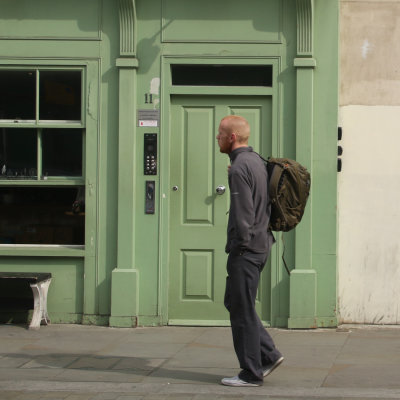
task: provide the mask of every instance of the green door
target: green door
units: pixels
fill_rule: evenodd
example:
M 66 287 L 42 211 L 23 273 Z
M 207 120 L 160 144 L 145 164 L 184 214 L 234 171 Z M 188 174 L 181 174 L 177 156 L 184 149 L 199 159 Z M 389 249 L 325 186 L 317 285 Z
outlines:
M 170 164 L 169 263 L 169 297 L 168 314 L 169 324 L 224 325 L 229 324 L 229 316 L 223 304 L 226 278 L 226 255 L 224 251 L 229 205 L 229 193 L 227 175 L 229 160 L 228 155 L 220 153 L 216 140 L 220 120 L 225 116 L 231 114 L 241 115 L 248 119 L 251 126 L 251 136 L 250 145 L 265 156 L 271 154 L 272 131 L 272 97 L 251 96 L 172 96 L 171 101 L 171 132 Z M 258 311 L 263 320 L 270 320 L 270 268 L 266 268 L 261 280 L 257 304 Z

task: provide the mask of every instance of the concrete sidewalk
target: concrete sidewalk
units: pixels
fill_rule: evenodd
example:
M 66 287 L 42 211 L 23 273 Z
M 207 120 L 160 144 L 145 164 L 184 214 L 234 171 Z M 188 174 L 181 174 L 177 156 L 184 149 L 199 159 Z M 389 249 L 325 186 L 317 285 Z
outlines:
M 345 326 L 338 330 L 330 329 L 299 331 L 273 329 L 269 330 L 285 359 L 284 363 L 266 379 L 262 388 L 238 388 L 226 387 L 219 384 L 221 377 L 237 375 L 239 369 L 232 345 L 230 328 L 192 327 L 162 327 L 127 329 L 74 325 L 58 325 L 42 326 L 39 331 L 28 331 L 24 326 L 0 325 L 0 399 L 31 400 L 40 399 L 53 400 L 60 399 L 77 400 L 92 399 L 101 400 L 229 399 L 400 399 L 400 328 L 382 328 Z

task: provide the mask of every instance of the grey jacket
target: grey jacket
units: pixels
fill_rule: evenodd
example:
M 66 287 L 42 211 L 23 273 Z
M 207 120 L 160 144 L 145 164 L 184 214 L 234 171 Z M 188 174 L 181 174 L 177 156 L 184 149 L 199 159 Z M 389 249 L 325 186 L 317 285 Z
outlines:
M 236 251 L 249 251 L 257 253 L 269 253 L 271 247 L 275 240 L 272 234 L 268 229 L 270 214 L 269 200 L 267 190 L 267 172 L 263 162 L 251 147 L 241 147 L 230 153 L 231 166 L 228 176 L 230 192 L 230 207 L 227 234 L 227 240 L 225 251 L 228 253 Z

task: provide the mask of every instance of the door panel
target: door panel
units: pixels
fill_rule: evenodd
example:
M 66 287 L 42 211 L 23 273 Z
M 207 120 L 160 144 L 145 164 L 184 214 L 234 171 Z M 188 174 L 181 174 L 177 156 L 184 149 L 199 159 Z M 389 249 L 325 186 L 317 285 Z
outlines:
M 229 323 L 229 316 L 223 305 L 226 275 L 226 255 L 224 251 L 229 207 L 229 192 L 227 178 L 228 156 L 220 153 L 216 140 L 220 120 L 226 115 L 235 114 L 244 116 L 250 123 L 252 131 L 250 143 L 256 150 L 266 155 L 271 153 L 271 99 L 267 97 L 227 96 L 172 96 L 171 101 L 170 202 L 169 238 L 170 242 L 169 275 L 169 323 L 225 325 Z M 270 305 L 270 287 L 266 287 L 262 279 L 260 286 L 257 305 L 258 313 L 268 318 Z M 216 193 L 216 186 L 226 186 L 226 192 L 220 196 Z

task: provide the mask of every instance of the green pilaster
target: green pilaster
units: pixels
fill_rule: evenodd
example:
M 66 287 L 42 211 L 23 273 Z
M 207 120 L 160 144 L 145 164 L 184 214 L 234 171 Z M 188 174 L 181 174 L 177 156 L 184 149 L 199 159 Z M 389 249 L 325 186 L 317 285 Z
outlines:
M 118 228 L 117 267 L 112 272 L 111 303 L 111 309 L 110 326 L 136 326 L 138 311 L 139 276 L 134 264 L 135 254 L 135 208 L 136 192 L 135 167 L 136 163 L 134 145 L 136 130 L 136 72 L 139 65 L 135 55 L 135 5 L 134 0 L 120 0 L 120 57 L 115 64 L 119 69 L 119 123 L 118 136 L 119 142 L 118 146 L 119 152 L 118 163 Z
M 310 172 L 312 181 L 313 171 L 313 113 L 314 99 L 313 95 L 314 87 L 314 69 L 317 63 L 313 57 L 313 16 L 314 0 L 297 0 L 297 57 L 294 61 L 297 82 L 296 89 L 296 160 L 307 167 Z M 301 223 L 295 230 L 295 269 L 292 273 L 290 281 L 290 316 L 288 322 L 288 328 L 302 328 L 315 326 L 316 308 L 316 273 L 312 268 L 312 192 Z
M 85 247 L 84 278 L 84 305 L 83 312 L 84 316 L 83 320 L 84 324 L 86 316 L 89 318 L 94 315 L 98 314 L 98 295 L 97 291 L 98 273 L 98 246 L 97 241 L 98 211 L 97 207 L 98 189 L 98 124 L 98 90 L 99 66 L 97 62 L 92 61 L 87 63 L 87 76 L 90 83 L 90 89 L 87 94 L 88 110 L 89 117 L 86 122 L 88 135 L 86 133 L 86 148 L 90 148 L 93 151 L 87 152 L 85 169 L 87 178 L 85 199 L 87 207 L 86 212 L 86 223 L 90 228 L 86 230 Z
M 305 59 L 296 59 L 294 64 L 296 68 L 297 75 L 296 124 L 296 160 L 307 167 L 312 177 L 313 169 L 312 161 L 313 159 L 313 106 L 314 102 L 313 93 L 315 60 L 311 58 Z M 312 265 L 312 215 L 311 211 L 312 207 L 312 194 L 311 194 L 302 222 L 296 229 L 296 269 L 309 269 Z

